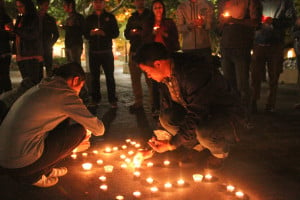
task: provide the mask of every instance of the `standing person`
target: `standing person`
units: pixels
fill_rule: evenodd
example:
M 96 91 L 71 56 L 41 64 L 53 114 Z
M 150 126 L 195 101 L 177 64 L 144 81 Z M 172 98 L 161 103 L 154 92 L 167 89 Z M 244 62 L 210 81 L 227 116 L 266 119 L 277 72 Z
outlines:
M 174 52 L 180 49 L 178 31 L 175 23 L 171 18 L 166 18 L 166 11 L 165 4 L 160 0 L 153 0 L 151 7 L 151 14 L 148 20 L 144 23 L 142 38 L 143 36 L 143 43 L 157 42 L 161 43 L 166 47 L 169 52 Z M 152 80 L 152 98 L 153 96 L 152 105 L 152 113 L 154 117 L 158 116 L 159 112 L 160 104 L 159 83 Z
M 212 3 L 206 0 L 188 0 L 181 3 L 178 7 L 176 13 L 176 18 L 178 31 L 182 34 L 182 48 L 183 52 L 198 55 L 204 57 L 210 62 L 212 61 L 212 57 L 210 37 L 210 31 L 212 30 L 214 21 L 214 8 Z
M 11 31 L 15 34 L 15 39 L 14 43 L 16 56 L 16 59 L 21 75 L 23 79 L 29 77 L 35 84 L 39 83 L 42 78 L 42 69 L 39 63 L 43 61 L 42 52 L 42 47 L 41 34 L 39 24 L 39 20 L 35 6 L 31 0 L 16 0 L 16 6 L 18 11 L 18 15 L 14 27 L 7 26 L 7 29 Z
M 7 32 L 6 27 L 5 25 L 9 24 L 11 25 L 7 25 L 12 27 L 12 22 L 11 18 L 7 15 L 5 8 L 4 1 L 0 0 L 0 94 L 4 92 L 8 91 L 12 89 L 12 86 L 9 71 L 10 73 L 11 54 L 10 39 L 10 35 L 8 31 Z
M 285 32 L 287 28 L 292 26 L 296 17 L 296 13 L 293 1 L 291 0 L 279 0 L 275 1 L 269 0 L 262 0 L 263 9 L 263 13 L 262 24 L 256 32 L 254 42 L 253 54 L 252 59 L 252 74 L 251 72 L 253 96 L 252 101 L 252 112 L 257 112 L 257 101 L 260 97 L 261 82 L 264 75 L 263 73 L 267 63 L 267 68 L 269 79 L 269 93 L 267 101 L 265 105 L 265 112 L 274 112 L 275 108 L 278 84 L 279 76 L 283 69 L 283 58 L 284 42 Z
M 10 176 L 19 182 L 33 185 L 39 187 L 49 187 L 55 185 L 58 181 L 58 177 L 65 175 L 68 172 L 66 167 L 54 168 L 57 163 L 71 154 L 74 149 L 82 150 L 89 147 L 89 142 L 90 132 L 97 136 L 103 135 L 104 131 L 103 123 L 89 112 L 78 96 L 79 92 L 85 81 L 85 74 L 82 68 L 77 62 L 61 65 L 59 68 L 55 69 L 53 77 L 46 78 L 37 85 L 26 91 L 12 106 L 0 126 L 0 166 L 4 168 Z M 74 120 L 77 123 L 69 123 L 70 119 Z
M 49 4 L 50 0 L 37 0 L 37 4 L 39 9 L 38 12 L 39 17 L 40 21 L 40 24 L 42 32 L 43 52 L 43 56 L 44 62 L 40 64 L 43 66 L 41 67 L 45 66 L 46 70 L 46 74 L 49 78 L 52 74 L 53 56 L 53 46 L 59 37 L 59 34 L 55 18 L 54 18 L 47 13 L 49 6 Z
M 297 17 L 295 24 L 292 30 L 292 35 L 294 42 L 294 48 L 296 55 L 296 63 L 298 71 L 298 82 L 299 84 L 300 76 L 300 17 Z M 295 109 L 300 109 L 300 103 L 296 103 L 294 106 Z
M 124 33 L 126 39 L 130 41 L 129 62 L 129 68 L 131 79 L 132 84 L 132 88 L 135 100 L 133 104 L 129 108 L 130 112 L 134 112 L 138 110 L 143 109 L 143 92 L 142 88 L 141 79 L 142 72 L 138 66 L 135 62 L 133 58 L 135 55 L 137 50 L 142 43 L 142 35 L 143 25 L 148 18 L 150 14 L 150 10 L 145 7 L 145 0 L 134 0 L 134 4 L 136 8 L 136 10 L 128 19 Z M 149 89 L 150 95 L 151 97 L 151 81 L 145 75 L 145 79 Z
M 212 64 L 200 57 L 184 53 L 176 53 L 170 54 L 166 48 L 160 43 L 150 43 L 141 47 L 136 56 L 136 60 L 140 68 L 147 73 L 147 75 L 156 81 L 162 83 L 161 91 L 162 97 L 161 110 L 159 118 L 161 125 L 170 133 L 171 141 L 161 141 L 156 138 L 152 138 L 149 143 L 152 148 L 158 152 L 164 152 L 169 150 L 173 150 L 180 146 L 194 148 L 200 151 L 207 148 L 213 156 L 209 159 L 207 167 L 212 168 L 221 167 L 222 162 L 229 155 L 229 146 L 235 142 L 236 132 L 241 122 L 243 122 L 243 110 L 238 96 L 218 70 L 205 66 Z
M 63 5 L 64 11 L 68 14 L 68 18 L 66 19 L 65 24 L 61 26 L 65 31 L 65 53 L 66 57 L 69 62 L 76 62 L 80 64 L 81 64 L 81 56 L 83 48 L 84 23 L 84 17 L 76 11 L 76 5 L 75 0 L 64 0 Z
M 108 100 L 112 108 L 117 108 L 116 86 L 114 76 L 114 56 L 112 50 L 112 39 L 117 38 L 119 34 L 119 30 L 117 22 L 115 16 L 105 10 L 105 0 L 93 0 L 94 13 L 86 17 L 86 25 L 85 36 L 88 41 L 89 39 L 89 59 L 91 78 L 91 89 L 90 94 L 92 98 L 93 104 L 98 104 L 101 100 L 102 96 L 100 90 L 100 66 L 102 66 L 106 79 L 106 85 L 108 93 Z
M 221 63 L 224 76 L 240 94 L 242 101 L 246 108 L 248 113 L 250 112 L 250 88 L 249 79 L 251 56 L 251 49 L 253 45 L 254 30 L 258 25 L 261 18 L 261 4 L 259 0 L 220 0 L 218 3 L 218 7 L 219 29 L 221 33 L 221 39 L 220 43 L 221 51 Z

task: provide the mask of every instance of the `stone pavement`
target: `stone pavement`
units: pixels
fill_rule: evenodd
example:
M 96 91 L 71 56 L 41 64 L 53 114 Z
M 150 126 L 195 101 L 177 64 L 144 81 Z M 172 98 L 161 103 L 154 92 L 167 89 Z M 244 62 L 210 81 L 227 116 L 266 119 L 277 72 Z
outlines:
M 128 107 L 133 100 L 129 75 L 123 73 L 123 63 L 117 62 L 115 75 L 119 100 L 118 109 L 110 109 L 106 96 L 105 80 L 103 74 L 101 79 L 103 96 L 103 101 L 97 110 L 94 110 L 98 117 L 102 118 L 106 126 L 105 136 L 92 138 L 92 145 L 86 158 L 80 153 L 76 159 L 68 158 L 59 165 L 68 167 L 69 171 L 67 175 L 61 178 L 56 186 L 45 189 L 38 188 L 18 184 L 4 174 L 0 174 L 0 200 L 37 200 L 41 199 L 58 200 L 113 200 L 120 194 L 127 200 L 141 199 L 166 200 L 232 200 L 237 199 L 260 200 L 300 200 L 300 135 L 300 111 L 293 110 L 293 103 L 300 101 L 300 90 L 296 84 L 279 85 L 277 113 L 265 115 L 262 111 L 267 92 L 265 84 L 262 91 L 262 99 L 259 103 L 259 113 L 253 116 L 254 128 L 240 136 L 241 141 L 233 147 L 224 167 L 220 171 L 210 172 L 214 177 L 212 181 L 194 182 L 192 175 L 198 173 L 204 175 L 209 172 L 204 170 L 204 163 L 208 155 L 207 150 L 201 153 L 182 149 L 173 152 L 162 154 L 155 154 L 150 161 L 155 165 L 152 167 L 142 166 L 139 170 L 141 174 L 140 178 L 134 178 L 132 165 L 128 164 L 127 168 L 122 168 L 121 164 L 127 163 L 119 157 L 123 154 L 130 158 L 129 150 L 136 151 L 136 147 L 124 140 L 129 138 L 145 146 L 145 142 L 151 135 L 155 124 L 150 114 L 146 84 L 144 85 L 145 97 L 145 110 L 135 114 L 129 114 Z M 225 185 L 233 184 L 239 190 L 244 191 L 244 198 L 238 198 L 231 192 L 227 192 Z M 90 162 L 94 165 L 91 171 L 84 171 L 80 165 L 85 162 Z M 109 164 L 114 166 L 113 172 L 108 174 L 104 172 L 103 166 Z M 20 80 L 18 72 L 12 71 L 13 81 L 16 85 Z M 118 147 L 119 150 L 109 153 L 104 153 L 105 147 Z M 182 177 L 186 183 L 182 186 L 178 186 L 176 181 Z M 172 189 L 165 189 L 164 184 L 168 181 L 173 184 Z M 152 193 L 149 189 L 154 185 L 158 187 L 158 192 Z M 103 183 L 109 186 L 105 192 L 99 188 Z M 97 178 L 102 175 L 106 175 L 107 181 L 103 182 Z M 142 193 L 139 199 L 133 195 L 134 190 Z M 153 184 L 147 183 L 146 178 L 151 176 L 154 180 Z M 164 166 L 164 161 L 168 159 L 172 163 L 168 166 Z M 98 159 L 103 161 L 102 165 L 96 164 Z M 121 145 L 127 145 L 127 149 L 123 150 Z

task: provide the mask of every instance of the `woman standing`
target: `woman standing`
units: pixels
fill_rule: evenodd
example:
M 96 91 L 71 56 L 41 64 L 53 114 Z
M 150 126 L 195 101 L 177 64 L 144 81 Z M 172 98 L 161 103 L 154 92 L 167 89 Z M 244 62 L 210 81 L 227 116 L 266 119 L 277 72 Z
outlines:
M 14 44 L 16 56 L 16 60 L 23 79 L 29 77 L 35 84 L 40 82 L 42 78 L 43 73 L 42 68 L 39 64 L 39 62 L 43 61 L 42 54 L 43 54 L 41 34 L 39 24 L 39 20 L 35 6 L 31 0 L 17 0 L 16 5 L 18 12 L 18 14 L 15 26 L 9 29 L 14 32 L 16 36 L 15 39 L 15 44 Z
M 180 49 L 178 31 L 175 22 L 171 19 L 166 17 L 166 11 L 164 3 L 160 0 L 153 0 L 151 8 L 151 14 L 148 20 L 145 24 L 143 28 L 142 36 L 143 40 L 143 43 L 158 42 L 163 44 L 167 48 L 169 52 L 174 52 Z M 152 97 L 153 95 L 152 104 L 152 113 L 154 118 L 158 117 L 160 107 L 160 103 L 159 85 L 156 81 L 152 81 Z
M 4 5 L 4 1 L 0 0 L 0 94 L 7 91 L 11 90 L 12 88 L 9 72 L 10 65 L 11 61 L 11 50 L 9 41 L 10 39 L 9 33 L 6 29 L 6 26 L 12 25 L 12 21 L 10 17 L 7 14 Z

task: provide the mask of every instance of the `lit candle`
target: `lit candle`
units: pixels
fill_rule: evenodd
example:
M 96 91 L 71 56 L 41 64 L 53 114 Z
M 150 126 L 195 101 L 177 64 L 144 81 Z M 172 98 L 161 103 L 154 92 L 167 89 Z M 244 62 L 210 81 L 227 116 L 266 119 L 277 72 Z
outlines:
M 96 156 L 98 154 L 98 150 L 93 150 L 93 152 Z
M 113 151 L 118 151 L 118 147 L 113 147 Z
M 104 182 L 105 180 L 106 182 L 106 176 L 102 175 L 104 176 L 100 176 L 99 179 L 100 180 Z
M 108 187 L 106 184 L 103 184 L 102 186 L 101 184 L 99 188 L 104 191 L 107 191 Z
M 126 163 L 130 163 L 131 161 L 131 159 L 130 158 L 126 158 L 125 161 Z
M 126 163 L 122 163 L 121 166 L 121 168 L 125 169 L 126 167 L 127 169 L 127 164 Z
M 154 32 L 155 31 L 160 28 L 160 27 L 156 25 L 156 26 L 153 27 Z
M 178 179 L 180 180 L 177 180 L 177 185 L 179 186 L 183 186 L 185 183 L 186 182 L 182 179 Z
M 164 186 L 167 190 L 168 189 L 172 188 L 172 184 L 169 182 L 168 182 L 164 184 Z
M 205 180 L 210 181 L 212 180 L 212 175 L 210 174 L 206 174 L 205 176 Z
M 87 157 L 88 155 L 89 154 L 85 152 L 83 153 L 82 154 L 83 157 Z
M 201 182 L 203 178 L 203 175 L 199 174 L 193 174 L 193 178 L 194 182 Z
M 230 13 L 227 11 L 223 13 L 223 17 L 230 17 Z
M 114 166 L 110 165 L 105 165 L 104 167 L 104 171 L 107 173 L 112 173 Z
M 228 185 L 226 188 L 228 192 L 233 192 L 235 189 L 236 188 L 232 185 Z
M 141 174 L 139 171 L 134 171 L 133 173 L 135 178 L 139 178 Z
M 112 151 L 113 150 L 109 147 L 106 147 L 104 151 L 106 153 L 111 153 Z
M 76 159 L 77 158 L 77 154 L 73 154 L 71 155 L 72 159 Z
M 127 146 L 126 145 L 122 145 L 121 148 L 123 149 L 127 149 Z
M 141 192 L 139 191 L 134 191 L 133 193 L 133 197 L 134 195 L 137 199 L 138 198 L 141 196 Z
M 96 161 L 98 165 L 102 165 L 103 164 L 103 160 L 99 159 Z
M 126 155 L 123 154 L 121 155 L 120 156 L 121 159 L 126 159 Z
M 83 169 L 86 170 L 91 170 L 92 166 L 92 163 L 83 163 L 82 166 Z
M 238 191 L 235 193 L 236 197 L 237 197 L 241 199 L 244 198 L 244 193 L 242 191 Z
M 154 179 L 150 177 L 149 177 L 146 179 L 147 183 L 152 184 L 154 181 Z
M 136 149 L 137 148 L 140 148 L 141 146 L 141 145 L 137 143 L 138 144 L 135 144 Z
M 147 165 L 147 167 L 153 167 L 154 164 L 152 162 L 148 162 Z
M 155 186 L 153 187 L 151 187 L 150 190 L 152 193 L 156 193 L 158 190 L 159 189 Z
M 130 143 L 131 141 L 131 139 L 126 139 L 126 141 L 125 139 L 126 143 Z
M 164 163 L 165 166 L 169 166 L 170 165 L 170 161 L 169 160 L 165 160 Z
M 134 146 L 136 143 L 135 141 L 131 141 L 130 144 Z
M 117 197 L 116 195 L 116 200 L 124 200 L 124 196 L 120 195 L 118 195 Z
M 134 151 L 130 151 L 129 150 L 128 155 L 133 155 L 134 153 Z

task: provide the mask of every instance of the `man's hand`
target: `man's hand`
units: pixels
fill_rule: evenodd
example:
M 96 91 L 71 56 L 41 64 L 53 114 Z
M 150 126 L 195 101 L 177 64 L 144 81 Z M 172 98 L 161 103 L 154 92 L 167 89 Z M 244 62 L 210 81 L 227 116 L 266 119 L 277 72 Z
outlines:
M 148 141 L 148 144 L 152 147 L 154 151 L 161 153 L 168 151 L 174 150 L 176 148 L 170 144 L 168 140 L 158 140 L 154 137 L 152 138 Z

